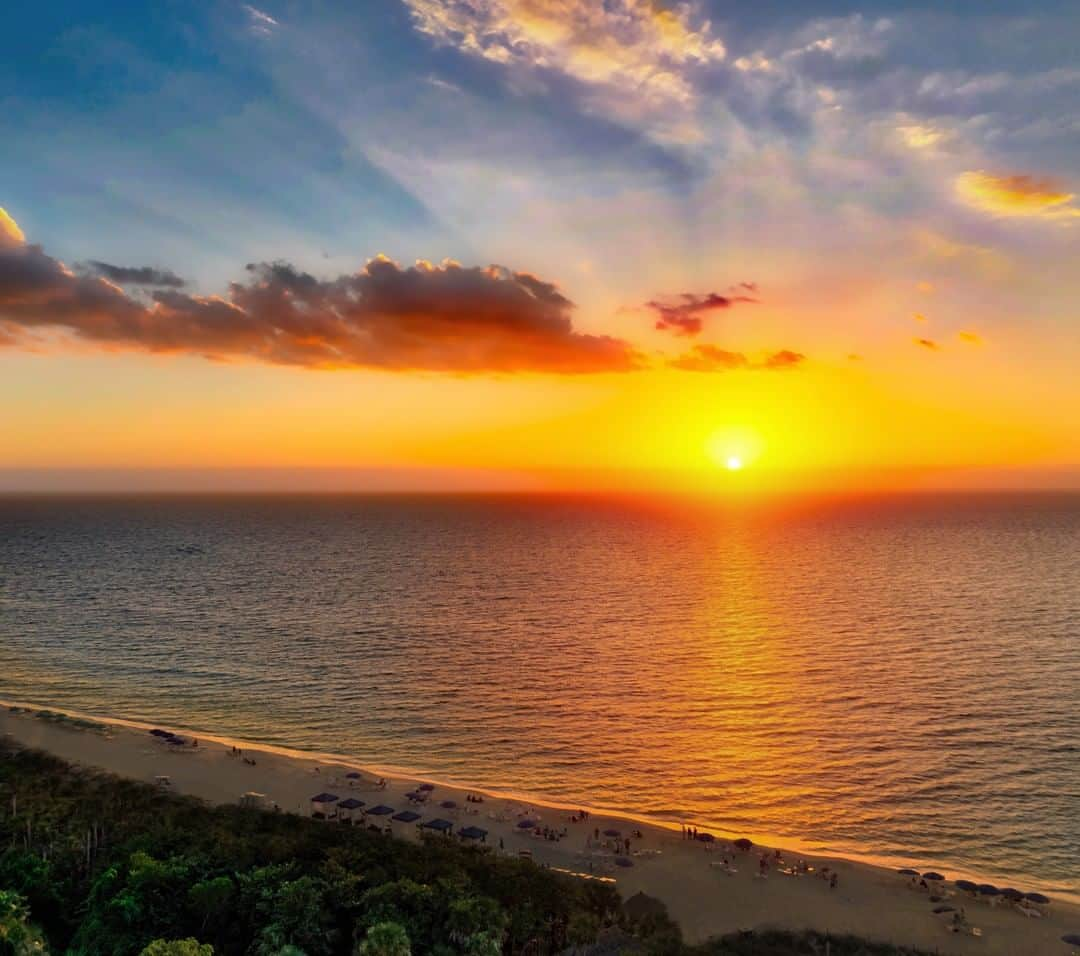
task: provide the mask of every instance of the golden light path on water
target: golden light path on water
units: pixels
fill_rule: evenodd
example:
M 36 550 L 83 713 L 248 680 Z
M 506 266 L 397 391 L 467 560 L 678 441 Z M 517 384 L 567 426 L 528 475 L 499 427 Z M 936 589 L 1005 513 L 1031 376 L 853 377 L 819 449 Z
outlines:
M 1080 569 L 1073 558 L 1080 542 L 1080 500 L 1073 497 L 883 501 L 769 512 L 747 508 L 711 512 L 582 500 L 488 499 L 212 499 L 55 501 L 1 508 L 0 695 L 281 747 L 341 755 L 360 764 L 563 804 L 604 809 L 882 861 L 933 865 L 960 874 L 1032 884 L 1054 893 L 1077 891 L 1080 717 L 1066 688 L 1080 686 Z

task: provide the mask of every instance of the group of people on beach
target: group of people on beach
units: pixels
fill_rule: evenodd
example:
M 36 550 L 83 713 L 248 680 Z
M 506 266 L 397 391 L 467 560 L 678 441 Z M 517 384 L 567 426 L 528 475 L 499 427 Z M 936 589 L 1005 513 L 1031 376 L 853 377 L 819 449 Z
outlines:
M 483 803 L 484 799 L 482 795 L 470 793 L 467 793 L 465 797 L 466 802 L 473 803 Z
M 252 758 L 245 756 L 241 748 L 234 746 L 230 747 L 231 756 L 239 758 L 246 764 L 252 766 L 256 766 L 256 761 Z

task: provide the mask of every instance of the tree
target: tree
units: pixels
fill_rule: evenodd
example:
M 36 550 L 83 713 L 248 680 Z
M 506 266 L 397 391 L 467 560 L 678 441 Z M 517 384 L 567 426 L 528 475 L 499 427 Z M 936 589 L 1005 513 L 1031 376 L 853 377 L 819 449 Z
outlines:
M 201 926 L 204 931 L 208 925 L 217 925 L 228 911 L 233 899 L 235 890 L 233 881 L 229 877 L 222 876 L 217 878 L 196 883 L 189 889 L 189 898 L 196 914 L 201 920 Z
M 503 949 L 500 938 L 492 932 L 481 932 L 470 935 L 464 942 L 463 952 L 468 956 L 501 956 Z
M 368 930 L 364 940 L 359 943 L 355 950 L 356 956 L 411 956 L 411 948 L 409 938 L 404 928 L 399 924 L 391 922 L 381 922 L 374 925 Z
M 271 922 L 262 928 L 255 951 L 262 956 L 277 955 L 285 946 L 293 946 L 312 956 L 322 956 L 331 952 L 337 935 L 324 903 L 326 888 L 321 882 L 309 875 L 282 884 L 273 895 Z
M 214 952 L 213 947 L 208 944 L 201 944 L 193 937 L 180 940 L 167 941 L 160 939 L 154 940 L 141 951 L 140 956 L 213 956 Z
M 0 953 L 4 956 L 31 956 L 31 954 L 46 954 L 48 950 L 40 932 L 28 922 L 28 909 L 23 898 L 16 893 L 7 891 L 0 891 Z

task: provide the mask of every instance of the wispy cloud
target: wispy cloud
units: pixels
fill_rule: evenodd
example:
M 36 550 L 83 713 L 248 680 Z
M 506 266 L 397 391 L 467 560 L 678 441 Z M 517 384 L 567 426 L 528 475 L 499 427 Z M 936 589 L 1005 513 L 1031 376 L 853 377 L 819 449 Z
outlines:
M 726 350 L 714 345 L 700 344 L 693 347 L 690 351 L 672 359 L 668 363 L 671 367 L 686 371 L 701 372 L 716 372 L 746 370 L 774 371 L 794 368 L 805 362 L 805 355 L 791 350 L 781 350 L 768 354 L 756 361 L 743 352 Z
M 1069 219 L 1080 217 L 1080 208 L 1073 204 L 1075 194 L 1067 191 L 1052 180 L 1024 174 L 1002 176 L 994 175 L 983 170 L 963 172 L 956 180 L 956 193 L 968 205 L 999 216 Z
M 592 0 L 406 0 L 416 29 L 438 42 L 511 69 L 539 74 L 550 72 L 580 83 L 593 95 L 593 104 L 614 119 L 644 124 L 657 139 L 670 139 L 688 136 L 691 111 L 699 95 L 691 73 L 697 68 L 722 61 L 726 54 L 724 43 L 713 33 L 708 20 L 695 16 L 690 3 L 671 6 L 637 0 L 612 0 L 601 4 Z
M 129 267 L 119 266 L 91 259 L 85 265 L 87 270 L 120 285 L 128 285 L 152 287 L 180 288 L 186 285 L 186 281 L 170 270 L 151 267 Z
M 939 351 L 941 347 L 937 342 L 931 339 L 921 337 L 913 339 L 914 344 L 931 351 Z
M 251 32 L 263 36 L 270 35 L 280 24 L 276 19 L 264 11 L 244 3 L 243 8 L 248 18 L 248 26 Z
M 651 300 L 645 306 L 657 316 L 655 329 L 665 331 L 672 331 L 675 335 L 694 336 L 702 331 L 705 317 L 711 312 L 728 309 L 737 303 L 750 303 L 758 301 L 745 293 L 757 291 L 754 283 L 741 283 L 735 290 L 724 294 L 713 292 L 702 294 L 684 292 L 672 298 Z

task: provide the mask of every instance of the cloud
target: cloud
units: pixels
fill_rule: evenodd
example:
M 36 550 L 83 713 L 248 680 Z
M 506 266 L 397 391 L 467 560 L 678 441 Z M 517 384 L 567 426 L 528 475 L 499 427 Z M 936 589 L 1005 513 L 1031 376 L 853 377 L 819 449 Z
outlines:
M 2 206 L 0 209 L 0 249 L 6 245 L 23 243 L 25 239 L 24 235 L 17 224 Z
M 967 204 L 986 212 L 1001 216 L 1064 219 L 1080 217 L 1080 208 L 1072 204 L 1075 196 L 1050 180 L 1027 175 L 996 176 L 982 170 L 963 172 L 955 181 L 956 193 Z
M 571 319 L 573 304 L 550 282 L 499 266 L 465 267 L 448 260 L 437 266 L 423 260 L 406 269 L 386 257 L 376 257 L 356 272 L 323 281 L 284 262 L 250 264 L 246 280 L 231 283 L 226 296 L 196 296 L 171 287 L 155 289 L 147 302 L 130 296 L 106 277 L 76 274 L 38 246 L 15 240 L 16 230 L 7 227 L 0 250 L 0 318 L 6 337 L 40 345 L 35 333 L 57 334 L 101 346 L 229 359 L 238 358 L 312 368 L 357 368 L 455 373 L 540 372 L 564 374 L 635 370 L 643 364 L 641 355 L 623 340 L 575 331 Z
M 916 124 L 897 127 L 897 130 L 906 145 L 911 148 L 917 150 L 930 148 L 941 142 L 947 136 L 946 132 L 929 125 Z
M 940 346 L 936 341 L 926 338 L 916 338 L 912 341 L 919 346 L 931 350 L 936 351 L 940 350 Z
M 958 339 L 963 342 L 972 345 L 982 345 L 984 340 L 978 333 L 971 331 L 960 331 L 958 334 Z
M 690 3 L 670 6 L 646 0 L 492 0 L 406 0 L 416 29 L 438 43 L 518 71 L 548 72 L 567 77 L 601 97 L 593 102 L 618 120 L 651 126 L 658 139 L 692 138 L 686 115 L 698 98 L 692 70 L 721 61 L 727 56 L 723 42 L 712 34 L 710 22 L 693 16 Z
M 754 367 L 763 369 L 774 370 L 793 368 L 803 363 L 806 357 L 800 353 L 785 349 L 773 353 L 767 356 Z
M 914 240 L 918 254 L 937 265 L 948 264 L 965 272 L 970 272 L 986 278 L 1003 279 L 1012 276 L 1015 271 L 1013 264 L 1009 257 L 993 247 L 957 240 L 928 229 L 915 231 Z
M 244 4 L 243 8 L 248 18 L 248 26 L 251 32 L 260 36 L 269 36 L 280 24 L 277 20 L 265 12 L 251 5 Z
M 186 282 L 170 270 L 150 267 L 123 267 L 95 260 L 91 260 L 85 264 L 88 270 L 113 282 L 122 285 L 151 286 L 178 288 L 185 286 Z
M 737 290 L 756 291 L 758 287 L 753 283 L 740 283 L 736 288 L 736 294 L 723 294 L 712 292 L 704 294 L 682 293 L 672 300 L 650 300 L 645 306 L 657 315 L 655 329 L 672 331 L 675 335 L 692 336 L 699 334 L 702 330 L 705 316 L 711 312 L 729 308 L 736 303 L 757 302 L 754 298 L 741 293 Z
M 669 361 L 671 367 L 687 371 L 702 372 L 715 372 L 741 370 L 782 370 L 796 367 L 805 361 L 805 355 L 789 350 L 782 350 L 771 353 L 757 361 L 752 361 L 745 353 L 726 350 L 710 344 L 700 344 L 695 346 L 688 352 Z
M 913 320 L 919 323 L 926 323 L 928 320 L 925 314 L 919 313 L 915 313 L 911 316 Z

